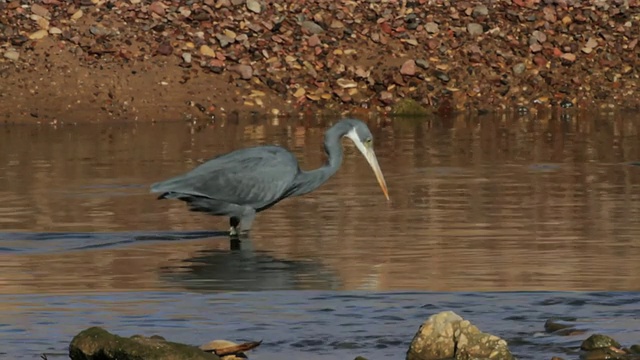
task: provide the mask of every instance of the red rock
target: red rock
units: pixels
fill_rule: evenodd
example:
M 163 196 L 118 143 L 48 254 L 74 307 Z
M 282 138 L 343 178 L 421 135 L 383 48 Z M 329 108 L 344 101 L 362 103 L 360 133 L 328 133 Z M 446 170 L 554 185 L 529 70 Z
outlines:
M 416 65 L 415 60 L 411 59 L 404 62 L 400 70 L 401 74 L 410 76 L 414 76 L 416 72 Z
M 315 35 L 310 36 L 307 41 L 309 46 L 314 47 L 318 45 L 320 45 L 321 42 L 318 36 L 319 35 L 313 34 Z
M 208 62 L 209 66 L 214 67 L 224 67 L 224 62 L 222 60 L 218 59 L 213 59 Z
M 388 34 L 391 34 L 393 32 L 392 27 L 386 22 L 384 22 L 380 24 L 380 27 L 382 31 Z
M 150 11 L 160 16 L 164 16 L 165 14 L 165 8 L 163 3 L 159 1 L 155 1 L 149 5 L 149 11 Z
M 533 57 L 533 63 L 541 67 L 546 66 L 548 61 L 547 60 L 543 55 L 537 55 Z

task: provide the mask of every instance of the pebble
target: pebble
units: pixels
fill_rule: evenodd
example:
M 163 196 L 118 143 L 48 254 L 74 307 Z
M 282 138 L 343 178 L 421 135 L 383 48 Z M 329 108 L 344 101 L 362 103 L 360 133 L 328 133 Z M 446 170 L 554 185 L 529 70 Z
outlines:
M 390 105 L 393 101 L 393 95 L 391 92 L 387 91 L 381 91 L 379 97 L 381 102 L 382 102 L 388 105 L 389 103 Z
M 207 45 L 202 45 L 200 48 L 200 52 L 203 56 L 212 57 L 216 57 L 216 53 L 215 52 L 212 48 Z
M 313 34 L 315 35 L 310 36 L 307 41 L 309 46 L 314 47 L 321 44 L 321 42 L 317 34 Z
M 37 40 L 42 39 L 48 35 L 48 34 L 47 30 L 39 30 L 29 35 L 29 39 L 33 40 Z
M 77 10 L 76 12 L 71 15 L 71 20 L 76 20 L 80 19 L 83 15 L 83 11 L 81 10 Z
M 191 53 L 185 52 L 184 51 L 181 56 L 184 62 L 188 64 L 191 63 L 192 59 L 192 57 Z
M 257 14 L 261 13 L 262 10 L 259 2 L 255 0 L 247 0 L 246 3 L 247 9 Z
M 62 34 L 62 30 L 60 28 L 56 27 L 50 27 L 49 29 L 49 33 L 53 35 L 57 35 Z
M 49 28 L 49 22 L 46 18 L 38 16 L 38 17 L 36 20 L 36 22 L 39 28 L 41 29 L 48 30 Z
M 425 30 L 429 33 L 431 34 L 435 34 L 439 32 L 439 27 L 437 23 L 433 22 L 429 22 L 425 25 Z
M 225 35 L 221 34 L 216 34 L 216 38 L 217 38 L 220 44 L 220 46 L 224 48 L 234 41 L 233 39 Z
M 158 46 L 157 51 L 158 54 L 166 56 L 171 55 L 173 52 L 173 48 L 169 42 L 163 42 Z
M 165 7 L 163 3 L 159 1 L 155 1 L 149 5 L 149 11 L 150 11 L 160 16 L 164 16 L 165 14 Z
M 475 17 L 483 16 L 487 16 L 488 14 L 488 10 L 487 6 L 483 5 L 478 5 L 473 9 L 472 14 Z
M 7 50 L 4 54 L 4 58 L 14 61 L 16 61 L 19 59 L 20 55 L 17 51 L 11 50 Z
M 414 76 L 416 72 L 416 64 L 415 60 L 411 59 L 406 61 L 405 61 L 401 67 L 400 72 L 403 75 Z
M 519 64 L 515 64 L 512 68 L 513 72 L 517 75 L 521 74 L 525 71 L 526 67 L 524 63 L 517 63 Z
M 240 64 L 233 67 L 231 69 L 237 73 L 240 74 L 241 78 L 245 80 L 249 80 L 252 78 L 253 74 L 253 70 L 251 66 L 249 65 Z
M 419 59 L 415 60 L 417 66 L 418 66 L 423 69 L 428 69 L 429 67 L 429 62 L 427 60 L 423 59 Z
M 576 61 L 576 55 L 571 53 L 565 53 L 561 55 L 561 59 L 567 62 L 572 63 Z
M 471 23 L 467 25 L 467 31 L 468 31 L 470 35 L 474 36 L 481 35 L 484 31 L 482 25 L 477 23 Z
M 324 32 L 324 30 L 321 26 L 316 23 L 312 21 L 306 20 L 301 23 L 301 26 L 308 31 L 313 34 L 319 34 L 323 32 Z
M 40 16 L 44 18 L 50 19 L 51 14 L 50 13 L 47 8 L 44 7 L 38 4 L 33 4 L 31 7 L 31 12 L 36 15 Z

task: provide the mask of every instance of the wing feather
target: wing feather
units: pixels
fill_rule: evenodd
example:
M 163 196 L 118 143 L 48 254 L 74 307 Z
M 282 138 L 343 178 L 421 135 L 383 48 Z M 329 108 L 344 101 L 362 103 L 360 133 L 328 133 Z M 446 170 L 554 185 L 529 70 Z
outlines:
M 204 163 L 187 173 L 152 185 L 151 192 L 177 193 L 205 197 L 234 204 L 253 207 L 258 209 L 268 205 L 280 199 L 291 185 L 298 171 L 298 164 L 294 155 L 282 148 L 274 146 L 264 146 L 238 150 L 212 159 Z

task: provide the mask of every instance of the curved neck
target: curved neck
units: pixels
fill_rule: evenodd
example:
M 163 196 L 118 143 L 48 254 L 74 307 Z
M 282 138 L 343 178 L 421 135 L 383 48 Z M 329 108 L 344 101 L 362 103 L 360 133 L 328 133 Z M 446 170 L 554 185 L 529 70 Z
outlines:
M 291 196 L 303 195 L 312 191 L 320 186 L 336 173 L 342 164 L 343 156 L 343 151 L 341 143 L 341 138 L 351 130 L 352 126 L 346 122 L 339 122 L 326 131 L 324 142 L 324 148 L 327 158 L 325 165 L 317 169 L 309 171 L 300 171 L 296 177 L 292 189 Z

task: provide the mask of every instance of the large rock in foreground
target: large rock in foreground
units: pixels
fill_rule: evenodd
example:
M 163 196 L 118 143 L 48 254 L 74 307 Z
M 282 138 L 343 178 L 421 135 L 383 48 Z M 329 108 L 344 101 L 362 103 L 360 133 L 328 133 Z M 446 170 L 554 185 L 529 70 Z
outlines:
M 114 335 L 99 327 L 91 327 L 77 334 L 71 342 L 69 349 L 69 355 L 72 360 L 191 360 L 221 360 L 218 356 L 204 351 L 196 347 L 167 341 L 159 336 L 146 337 L 138 335 L 127 338 Z
M 503 360 L 513 360 L 514 358 L 508 348 L 506 341 L 494 335 L 481 332 L 477 327 L 453 312 L 445 311 L 434 315 L 424 322 L 414 337 L 406 356 L 406 360 L 429 360 L 452 359 L 461 360 L 480 359 Z

